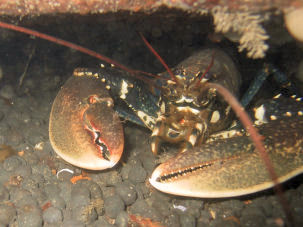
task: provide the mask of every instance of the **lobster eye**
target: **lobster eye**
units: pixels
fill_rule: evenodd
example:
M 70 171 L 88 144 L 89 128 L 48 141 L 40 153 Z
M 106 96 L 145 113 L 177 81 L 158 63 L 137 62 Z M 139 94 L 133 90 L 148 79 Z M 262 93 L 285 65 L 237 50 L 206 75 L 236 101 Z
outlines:
M 207 79 L 207 80 L 211 79 L 212 75 L 208 72 L 207 72 L 204 77 L 203 79 Z
M 177 77 L 177 75 L 182 75 L 182 71 L 184 71 L 180 69 L 176 69 L 175 68 L 174 73 Z
M 202 83 L 204 83 L 208 81 L 212 78 L 212 75 L 208 72 L 203 76 L 203 73 L 201 73 L 200 72 L 199 77 L 204 76 L 203 77 L 201 80 Z

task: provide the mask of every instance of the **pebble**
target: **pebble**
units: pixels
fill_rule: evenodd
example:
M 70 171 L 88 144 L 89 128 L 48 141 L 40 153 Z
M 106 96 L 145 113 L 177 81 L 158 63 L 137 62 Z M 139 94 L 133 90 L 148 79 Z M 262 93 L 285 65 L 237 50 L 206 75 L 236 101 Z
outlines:
M 60 191 L 59 195 L 63 198 L 66 203 L 70 203 L 71 199 L 71 193 L 73 186 L 73 184 L 69 181 L 63 181 L 65 182 L 60 182 L 58 185 L 60 189 Z
M 66 207 L 66 203 L 64 199 L 58 194 L 54 194 L 56 195 L 48 195 L 48 199 L 52 206 L 60 209 L 64 209 Z
M 162 218 L 162 216 L 160 212 L 155 208 L 151 206 L 144 200 L 137 200 L 130 208 L 131 215 L 132 214 L 138 215 L 145 218 L 149 218 L 155 221 L 160 221 Z
M 106 215 L 111 218 L 116 218 L 119 213 L 125 209 L 125 205 L 123 201 L 120 197 L 121 196 L 115 195 L 117 196 L 112 196 L 105 198 L 104 202 L 105 214 Z
M 63 215 L 61 209 L 54 207 L 50 207 L 44 211 L 43 214 L 43 220 L 44 222 L 52 224 L 60 222 L 63 220 Z
M 179 216 L 175 214 L 171 214 L 167 217 L 166 218 L 164 222 L 165 226 L 180 226 Z
M 4 119 L 5 115 L 1 110 L 0 113 L 0 122 Z
M 17 169 L 14 170 L 14 174 L 22 177 L 23 178 L 27 178 L 31 176 L 32 176 L 32 169 L 30 165 L 21 165 L 15 168 Z M 44 181 L 39 182 L 41 183 Z
M 246 226 L 257 227 L 261 226 L 265 226 L 266 222 L 266 221 L 263 215 L 247 214 L 242 214 L 242 216 L 240 218 L 240 222 L 242 223 L 246 223 Z
M 182 214 L 184 215 L 180 215 L 180 221 L 181 227 L 195 227 L 196 225 L 196 221 L 195 217 L 194 217 L 190 215 L 186 215 Z
M 94 208 L 94 204 L 90 203 L 89 204 L 75 207 L 72 208 L 72 215 L 73 219 L 74 219 L 81 222 L 86 224 L 90 224 L 94 222 L 98 218 L 98 214 L 97 214 L 95 209 Z
M 23 188 L 29 191 L 31 191 L 38 188 L 39 184 L 33 179 L 29 177 L 30 178 L 24 178 L 21 185 L 22 187 Z
M 21 165 L 23 163 L 19 160 L 21 159 L 17 156 L 11 156 L 13 157 L 8 157 L 3 163 L 3 168 L 7 171 L 13 171 Z
M 63 221 L 62 226 L 67 227 L 85 227 L 85 224 L 84 224 L 79 221 L 67 219 L 68 220 L 65 220 Z
M 135 186 L 129 182 L 123 182 L 116 185 L 116 190 L 117 194 L 121 197 L 124 202 L 126 206 L 128 206 L 134 203 L 137 197 L 137 193 L 135 189 Z
M 0 96 L 2 96 L 4 98 L 9 99 L 13 99 L 15 95 L 14 88 L 10 85 L 6 84 L 8 85 L 4 85 L 0 90 Z
M 9 199 L 9 192 L 6 187 L 2 184 L 0 182 L 0 201 L 5 201 Z
M 26 197 L 30 197 L 32 196 L 30 192 L 29 191 L 22 188 L 14 187 L 10 189 L 10 200 L 15 203 L 16 203 L 22 199 Z
M 113 225 L 107 222 L 109 221 L 105 220 L 107 219 L 105 218 L 103 216 L 99 218 L 93 225 L 93 227 L 102 227 L 100 226 L 105 227 L 112 227 L 117 225 Z
M 90 192 L 88 188 L 89 187 L 84 186 L 81 184 L 75 184 L 72 189 L 71 194 L 72 201 L 71 199 L 70 204 L 70 205 L 72 209 L 77 209 L 78 207 L 87 206 L 90 202 Z
M 117 216 L 115 224 L 118 227 L 128 227 L 129 225 L 129 216 L 127 212 L 125 211 L 121 211 Z
M 44 187 L 44 189 L 47 194 L 51 196 L 58 195 L 60 194 L 60 189 L 58 185 L 54 184 L 46 184 Z
M 147 178 L 147 173 L 145 169 L 142 167 L 141 163 L 135 163 L 137 164 L 133 165 L 129 172 L 128 179 L 135 184 L 145 182 L 146 176 Z
M 16 215 L 16 210 L 13 206 L 11 203 L 11 205 L 7 204 L 8 205 L 2 204 L 4 205 L 0 205 L 0 226 L 1 224 L 6 226 L 10 224 L 13 220 L 13 219 Z M 3 201 L 2 199 L 1 201 Z
M 25 211 L 21 212 L 18 212 L 17 222 L 18 226 L 34 227 L 38 227 L 42 226 L 43 221 L 42 217 L 41 210 L 36 208 L 30 207 L 28 207 L 29 209 Z

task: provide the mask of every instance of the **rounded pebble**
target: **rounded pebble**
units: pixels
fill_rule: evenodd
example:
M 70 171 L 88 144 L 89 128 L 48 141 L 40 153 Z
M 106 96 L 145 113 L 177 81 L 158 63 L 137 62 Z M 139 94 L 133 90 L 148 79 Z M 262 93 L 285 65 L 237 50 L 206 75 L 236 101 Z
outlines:
M 44 189 L 48 195 L 58 195 L 60 193 L 60 189 L 58 185 L 52 184 L 48 184 L 44 186 Z
M 123 212 L 120 212 L 117 216 L 115 224 L 118 227 L 127 227 L 129 226 L 128 221 L 129 223 L 129 216 L 127 212 L 125 211 L 121 211 Z
M 110 222 L 109 224 L 105 217 L 101 217 L 92 225 L 95 227 L 102 227 L 100 226 L 105 227 L 112 227 L 115 226 L 110 224 Z
M 70 202 L 72 208 L 75 208 L 88 205 L 90 202 L 90 192 L 88 188 L 82 185 L 78 184 L 77 184 L 72 188 L 71 195 L 71 199 L 72 197 L 71 204 Z
M 111 196 L 105 199 L 104 203 L 105 213 L 108 217 L 112 218 L 116 218 L 119 213 L 125 209 L 125 205 L 122 199 L 117 195 L 115 196 Z
M 196 225 L 196 221 L 194 217 L 190 215 L 180 215 L 180 222 L 181 226 L 188 227 L 195 227 Z
M 126 206 L 128 206 L 134 203 L 137 197 L 137 193 L 134 185 L 128 182 L 123 182 L 116 185 L 116 191 L 118 195 L 122 198 Z
M 4 118 L 5 114 L 1 111 L 0 112 L 0 120 L 1 122 Z
M 137 163 L 133 166 L 132 167 L 129 172 L 128 179 L 132 182 L 136 184 L 137 183 L 141 183 L 145 182 L 146 177 L 147 175 L 146 170 L 142 167 L 141 163 Z
M 52 223 L 50 224 L 61 222 L 63 219 L 63 215 L 61 210 L 55 207 L 50 207 L 44 211 L 43 214 L 43 220 L 48 223 Z
M 22 166 L 22 163 L 19 158 L 18 156 L 11 156 L 13 157 L 9 157 L 4 161 L 3 166 L 3 168 L 7 171 L 12 171 L 19 167 L 21 164 Z
M 78 207 L 72 209 L 72 215 L 73 219 L 74 219 L 81 222 L 86 224 L 90 224 L 96 220 L 97 220 L 98 216 L 95 209 L 94 210 L 94 205 L 95 204 L 91 203 L 90 204 L 82 206 L 78 206 Z
M 18 211 L 18 217 L 17 222 L 18 226 L 34 227 L 38 227 L 42 226 L 43 221 L 42 217 L 41 210 L 33 208 L 29 210 L 28 209 L 25 213 L 24 211 L 19 213 Z
M 0 201 L 5 201 L 9 199 L 9 193 L 6 187 L 2 184 L 0 184 Z
M 64 220 L 62 224 L 62 226 L 67 227 L 84 227 L 86 226 L 82 223 L 78 221 L 74 220 L 66 219 L 68 220 Z
M 149 205 L 146 201 L 142 199 L 143 200 L 137 200 L 130 208 L 130 213 L 141 216 L 147 218 L 149 218 L 155 221 L 160 221 L 161 219 L 161 214 L 153 207 Z
M 31 176 L 32 175 L 32 171 L 31 166 L 27 165 L 22 165 L 18 166 L 14 171 L 14 174 L 18 175 L 24 178 L 27 178 Z M 44 181 L 39 182 L 41 183 Z M 37 182 L 36 179 L 35 181 Z
M 0 90 L 0 96 L 7 99 L 12 99 L 15 95 L 15 93 L 13 87 L 10 85 L 4 85 Z
M 14 217 L 15 217 L 16 213 L 16 212 L 15 208 L 9 205 L 0 205 L 0 224 L 7 225 L 8 225 L 12 222 Z
M 54 195 L 52 195 L 50 196 L 49 194 L 48 198 L 50 202 L 54 207 L 62 209 L 66 207 L 66 204 L 64 199 L 58 194 Z

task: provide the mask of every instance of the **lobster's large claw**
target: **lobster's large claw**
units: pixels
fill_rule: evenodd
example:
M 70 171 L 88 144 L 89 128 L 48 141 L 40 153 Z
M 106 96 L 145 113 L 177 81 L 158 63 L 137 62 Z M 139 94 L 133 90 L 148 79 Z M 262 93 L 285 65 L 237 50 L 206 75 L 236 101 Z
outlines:
M 119 160 L 123 151 L 124 142 L 123 129 L 119 117 L 113 109 L 113 102 L 103 84 L 94 76 L 87 74 L 83 71 L 79 70 L 74 72 L 74 74 L 64 85 L 59 92 L 53 104 L 50 116 L 49 129 L 49 134 L 52 147 L 58 155 L 66 161 L 76 166 L 87 169 L 96 170 L 101 170 L 113 167 Z
M 157 167 L 150 179 L 150 183 L 159 190 L 168 193 L 178 195 L 194 197 L 205 197 L 209 198 L 238 196 L 263 190 L 273 186 L 272 180 L 269 175 L 263 161 L 254 147 L 248 136 L 241 136 L 222 140 L 220 140 L 197 147 L 192 150 L 182 153 Z M 302 136 L 303 128 L 303 116 L 294 116 L 292 117 L 284 117 L 260 127 L 261 134 L 267 135 L 264 141 L 265 146 L 273 165 L 278 178 L 279 182 L 283 182 L 303 172 L 303 140 Z

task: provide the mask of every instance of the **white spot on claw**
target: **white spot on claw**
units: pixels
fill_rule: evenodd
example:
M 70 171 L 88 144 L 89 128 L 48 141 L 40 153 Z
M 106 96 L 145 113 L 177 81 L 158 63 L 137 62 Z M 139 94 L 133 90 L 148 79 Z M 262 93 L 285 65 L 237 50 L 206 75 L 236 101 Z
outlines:
M 220 119 L 220 115 L 219 111 L 214 111 L 211 118 L 210 122 L 213 123 L 215 123 L 219 121 Z
M 122 82 L 120 90 L 120 98 L 122 99 L 126 99 L 126 95 L 128 94 L 128 83 L 124 80 L 122 80 Z

